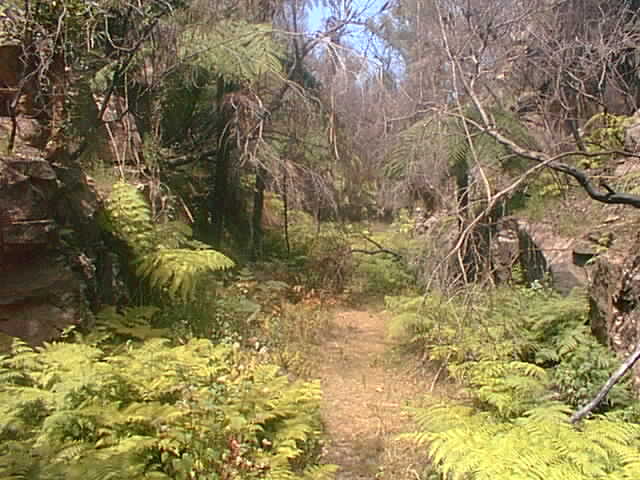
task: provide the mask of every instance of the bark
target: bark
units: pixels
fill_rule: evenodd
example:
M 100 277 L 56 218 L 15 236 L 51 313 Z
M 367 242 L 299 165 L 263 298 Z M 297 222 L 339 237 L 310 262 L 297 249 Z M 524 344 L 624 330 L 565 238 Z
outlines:
M 290 256 L 291 252 L 289 233 L 288 206 L 288 197 L 287 180 L 287 176 L 285 173 L 284 177 L 283 188 L 283 212 L 284 230 L 285 242 L 287 251 L 287 255 Z

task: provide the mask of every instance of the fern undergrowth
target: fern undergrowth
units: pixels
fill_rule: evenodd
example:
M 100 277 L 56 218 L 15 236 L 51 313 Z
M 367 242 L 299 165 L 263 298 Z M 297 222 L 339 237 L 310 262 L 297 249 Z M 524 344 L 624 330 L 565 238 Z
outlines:
M 92 343 L 54 343 L 35 349 L 17 341 L 11 354 L 0 357 L 0 477 L 8 479 L 233 479 L 328 479 L 335 467 L 317 464 L 321 427 L 319 417 L 320 385 L 316 382 L 292 382 L 278 373 L 279 367 L 262 363 L 230 346 L 216 345 L 207 340 L 195 339 L 181 345 L 174 345 L 167 339 L 155 338 L 140 342 L 130 342 L 115 349 Z M 120 325 L 117 333 L 137 337 L 138 330 Z M 135 311 L 142 318 L 151 312 Z
M 468 297 L 453 299 L 437 296 L 388 298 L 387 305 L 396 313 L 389 331 L 407 347 L 444 367 L 450 381 L 459 385 L 460 395 L 456 402 L 411 409 L 419 429 L 401 437 L 425 446 L 432 465 L 428 478 L 455 479 L 625 479 L 640 478 L 640 428 L 636 403 L 628 380 L 617 385 L 592 417 L 574 426 L 569 421 L 571 412 L 591 399 L 620 362 L 610 351 L 595 340 L 587 324 L 587 303 L 584 294 L 577 292 L 564 298 L 540 286 L 535 288 L 511 287 L 490 294 L 473 292 Z

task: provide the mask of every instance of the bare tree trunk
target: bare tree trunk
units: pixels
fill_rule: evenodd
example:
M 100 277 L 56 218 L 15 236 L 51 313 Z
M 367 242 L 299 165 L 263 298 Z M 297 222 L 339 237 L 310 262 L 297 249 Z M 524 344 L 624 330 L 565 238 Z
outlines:
M 289 233 L 288 210 L 288 194 L 287 183 L 288 177 L 285 171 L 283 182 L 283 211 L 284 231 L 285 241 L 287 252 L 287 256 L 290 256 L 291 252 Z
M 211 217 L 211 240 L 215 248 L 220 248 L 223 238 L 224 232 L 227 202 L 230 165 L 230 148 L 228 135 L 224 132 L 219 143 L 218 149 L 216 154 L 213 158 L 214 161 L 210 173 L 214 178 L 209 190 L 208 210 Z
M 261 165 L 256 168 L 256 176 L 254 194 L 254 199 L 252 223 L 252 239 L 251 252 L 252 258 L 257 259 L 262 255 L 263 237 L 262 221 L 264 209 L 264 194 L 266 186 L 265 181 L 267 173 L 266 169 Z

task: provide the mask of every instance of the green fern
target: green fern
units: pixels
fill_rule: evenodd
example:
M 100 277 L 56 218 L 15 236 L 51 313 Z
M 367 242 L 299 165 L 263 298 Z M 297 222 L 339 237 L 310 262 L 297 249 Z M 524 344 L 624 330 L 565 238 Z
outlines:
M 442 405 L 414 412 L 422 431 L 404 435 L 404 438 L 427 446 L 429 455 L 443 478 L 476 480 L 523 479 L 574 479 L 578 480 L 595 479 L 630 478 L 639 471 L 640 459 L 640 427 L 635 424 L 620 422 L 604 417 L 586 421 L 581 430 L 576 429 L 568 421 L 570 415 L 566 406 L 552 403 L 532 410 L 511 421 L 500 420 L 485 413 L 467 409 L 464 415 L 460 415 L 460 407 Z
M 97 324 L 90 338 L 96 343 L 100 343 L 110 338 L 113 334 L 125 337 L 126 339 L 133 338 L 139 340 L 145 340 L 169 335 L 170 331 L 167 329 L 152 327 L 152 319 L 160 310 L 156 307 L 151 306 L 133 307 L 125 309 L 123 313 L 119 313 L 116 308 L 112 306 L 108 306 L 101 310 L 97 316 Z
M 234 267 L 234 262 L 226 256 L 190 238 L 191 231 L 188 226 L 181 227 L 176 221 L 170 226 L 154 227 L 148 205 L 136 188 L 124 182 L 118 182 L 113 187 L 112 193 L 107 201 L 106 214 L 109 229 L 128 245 L 133 253 L 137 275 L 149 281 L 150 286 L 173 299 L 185 302 L 194 298 L 198 283 L 204 273 L 224 270 Z M 178 248 L 184 245 L 191 248 Z
M 172 348 L 166 339 L 153 339 L 111 355 L 94 346 L 78 344 L 50 344 L 34 350 L 17 343 L 13 354 L 2 359 L 1 369 L 20 371 L 15 381 L 0 385 L 0 478 L 85 479 L 254 478 L 328 479 L 334 466 L 315 466 L 320 429 L 319 415 L 320 385 L 316 382 L 292 382 L 278 373 L 278 367 L 260 364 L 232 349 L 199 339 Z
M 442 478 L 471 480 L 482 479 L 629 479 L 638 474 L 640 465 L 640 426 L 627 420 L 637 418 L 628 384 L 618 385 L 601 411 L 614 409 L 612 413 L 587 420 L 577 428 L 568 421 L 576 407 L 592 397 L 618 363 L 614 356 L 596 342 L 586 325 L 587 302 L 584 293 L 577 292 L 567 297 L 561 297 L 543 288 L 508 288 L 477 296 L 446 301 L 432 294 L 419 304 L 415 298 L 401 298 L 387 303 L 399 314 L 393 321 L 406 328 L 396 330 L 407 343 L 420 341 L 427 358 L 444 361 L 451 378 L 460 384 L 464 403 L 440 405 L 412 410 L 419 430 L 403 437 L 426 447 L 433 464 Z
M 171 298 L 180 298 L 185 302 L 195 297 L 197 282 L 200 276 L 204 273 L 229 269 L 234 266 L 234 262 L 221 253 L 211 249 L 203 250 L 173 249 L 161 248 L 144 256 L 139 260 L 136 270 L 138 275 L 149 280 L 151 286 L 161 291 L 168 293 Z
M 131 248 L 135 255 L 142 255 L 152 250 L 155 244 L 151 212 L 150 208 L 141 193 L 133 186 L 124 182 L 117 182 L 112 187 L 111 193 L 107 200 L 105 212 L 108 220 L 108 228 Z

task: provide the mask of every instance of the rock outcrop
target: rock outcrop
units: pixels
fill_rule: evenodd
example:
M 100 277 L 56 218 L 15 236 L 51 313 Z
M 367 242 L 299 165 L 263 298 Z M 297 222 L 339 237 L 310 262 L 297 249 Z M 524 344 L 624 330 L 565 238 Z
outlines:
M 533 223 L 512 217 L 503 217 L 497 223 L 496 232 L 492 247 L 492 257 L 496 280 L 502 282 L 510 280 L 513 266 L 519 265 L 525 280 L 529 283 L 538 280 L 549 279 L 553 287 L 562 294 L 567 294 L 577 287 L 585 287 L 588 282 L 585 266 L 576 260 L 576 247 L 580 242 L 575 239 L 564 237 L 555 233 L 550 226 L 540 223 Z
M 54 167 L 49 161 L 39 158 L 0 157 L 0 332 L 20 337 L 29 342 L 35 344 L 55 338 L 68 326 L 92 321 L 91 307 L 103 300 L 104 292 L 97 292 L 98 277 L 104 275 L 114 276 L 111 255 L 102 242 L 100 230 L 95 222 L 95 215 L 99 208 L 99 197 L 80 170 L 66 167 Z M 107 278 L 104 285 L 110 285 Z
M 591 307 L 591 323 L 593 331 L 600 340 L 619 352 L 627 352 L 632 351 L 640 337 L 640 256 L 638 252 L 640 242 L 635 242 L 626 249 L 613 249 L 603 254 L 596 260 L 589 292 Z
M 636 346 L 640 338 L 640 239 L 622 248 L 612 249 L 599 256 L 595 263 L 592 280 L 589 291 L 591 327 L 594 333 L 602 343 L 607 345 L 622 356 L 628 355 Z M 636 387 L 640 387 L 640 366 L 636 365 L 634 375 L 634 380 Z

